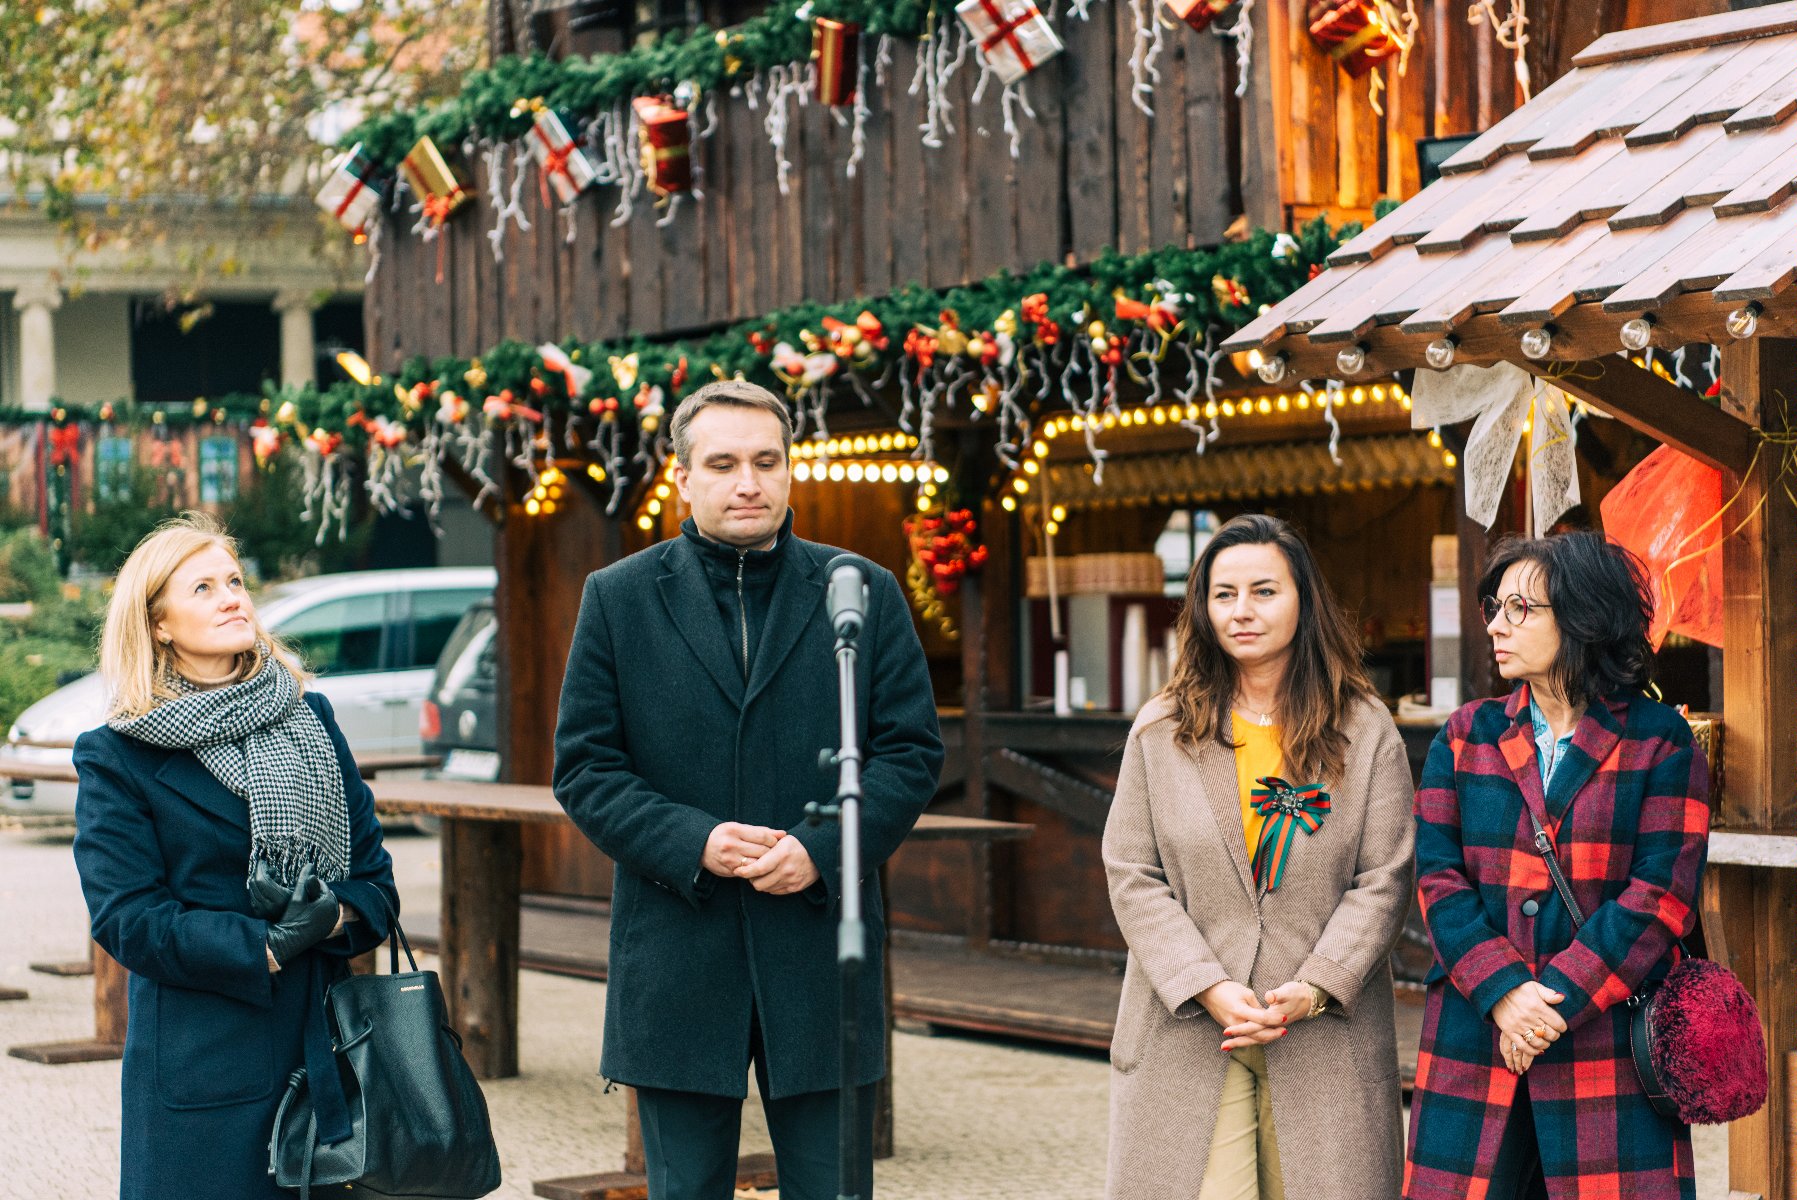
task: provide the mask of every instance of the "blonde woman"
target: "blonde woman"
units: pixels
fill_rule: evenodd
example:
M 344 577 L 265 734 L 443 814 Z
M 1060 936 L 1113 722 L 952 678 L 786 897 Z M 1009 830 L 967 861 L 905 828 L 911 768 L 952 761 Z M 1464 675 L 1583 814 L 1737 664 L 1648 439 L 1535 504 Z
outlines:
M 163 525 L 140 543 L 120 571 L 101 639 L 101 670 L 111 694 L 107 723 L 77 740 L 74 758 L 79 777 L 75 855 L 97 942 L 130 972 L 128 1028 L 123 1065 L 120 1193 L 123 1200 L 286 1198 L 267 1175 L 267 1149 L 274 1113 L 291 1073 L 307 1065 L 321 1141 L 336 1142 L 349 1135 L 349 1114 L 332 1059 L 322 1004 L 324 986 L 347 972 L 347 959 L 380 943 L 397 911 L 397 895 L 370 797 L 325 699 L 307 690 L 301 665 L 259 624 L 233 542 L 204 517 L 192 516 Z
M 1397 1195 L 1401 1178 L 1400 1104 L 1389 952 L 1408 909 L 1412 872 L 1411 778 L 1400 735 L 1361 669 L 1359 640 L 1321 578 L 1309 548 L 1288 525 L 1269 516 L 1251 514 L 1224 524 L 1195 565 L 1179 625 L 1180 655 L 1171 682 L 1140 714 L 1130 736 L 1103 844 L 1112 904 L 1130 951 L 1114 1039 L 1108 1195 L 1115 1200 L 1179 1197 L 1216 1200 L 1369 1200 Z

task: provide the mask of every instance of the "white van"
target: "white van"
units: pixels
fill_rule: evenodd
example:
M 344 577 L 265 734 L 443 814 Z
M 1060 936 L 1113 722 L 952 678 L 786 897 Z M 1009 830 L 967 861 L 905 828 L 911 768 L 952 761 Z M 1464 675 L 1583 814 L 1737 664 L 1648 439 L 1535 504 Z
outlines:
M 439 655 L 467 608 L 493 592 L 497 575 L 492 568 L 417 568 L 322 575 L 272 586 L 255 598 L 264 625 L 298 651 L 317 679 L 311 684 L 329 700 L 352 752 L 363 755 L 420 753 L 419 713 Z M 72 682 L 28 708 L 13 725 L 0 752 L 0 779 L 6 779 L 8 762 L 70 763 L 74 738 L 104 722 L 105 692 L 97 672 Z M 10 789 L 0 788 L 0 806 L 14 812 L 73 814 L 76 786 L 13 778 Z

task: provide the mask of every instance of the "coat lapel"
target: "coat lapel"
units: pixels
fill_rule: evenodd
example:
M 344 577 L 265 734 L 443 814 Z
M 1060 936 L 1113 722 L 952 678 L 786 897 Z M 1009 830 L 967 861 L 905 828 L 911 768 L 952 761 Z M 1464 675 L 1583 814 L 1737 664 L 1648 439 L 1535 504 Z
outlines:
M 1556 822 L 1563 818 L 1573 799 L 1614 751 L 1623 736 L 1623 718 L 1626 714 L 1626 703 L 1615 703 L 1605 700 L 1590 704 L 1576 726 L 1569 750 L 1553 773 L 1546 798 L 1546 808 Z
M 752 702 L 770 683 L 810 624 L 811 618 L 823 600 L 825 588 L 820 566 L 796 539 L 792 539 L 781 562 L 755 658 L 744 703 Z
M 742 673 L 732 657 L 713 593 L 697 555 L 683 537 L 671 542 L 662 562 L 667 571 L 658 578 L 659 591 L 670 620 L 696 656 L 731 701 L 739 706 L 743 703 L 744 685 Z
M 1259 897 L 1248 855 L 1234 755 L 1212 739 L 1206 738 L 1194 751 L 1198 766 L 1201 788 L 1219 828 L 1220 834 L 1237 871 L 1240 882 L 1251 903 L 1258 909 Z
M 185 800 L 213 815 L 246 831 L 250 828 L 247 802 L 224 786 L 191 752 L 182 751 L 171 754 L 155 776 L 158 782 Z
M 1499 738 L 1498 745 L 1509 774 L 1521 793 L 1525 804 L 1544 827 L 1551 826 L 1540 777 L 1537 752 L 1529 709 L 1529 686 L 1521 683 L 1512 693 L 1504 709 L 1511 724 Z

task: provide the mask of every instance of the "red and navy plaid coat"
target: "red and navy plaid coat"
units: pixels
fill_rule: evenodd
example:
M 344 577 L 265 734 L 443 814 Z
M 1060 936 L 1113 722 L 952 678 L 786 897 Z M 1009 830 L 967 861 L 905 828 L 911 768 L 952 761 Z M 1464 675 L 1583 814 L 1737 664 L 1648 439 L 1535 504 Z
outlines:
M 1685 720 L 1675 710 L 1639 695 L 1591 704 L 1543 795 L 1525 683 L 1507 697 L 1468 704 L 1454 714 L 1431 748 L 1415 802 L 1417 871 L 1422 909 L 1434 948 L 1411 1116 L 1404 1190 L 1405 1200 L 1484 1200 L 1518 1081 L 1504 1066 L 1490 1010 L 1510 990 L 1532 978 L 1566 996 L 1557 1009 L 1570 1029 L 1528 1069 L 1526 1083 L 1551 1200 L 1689 1200 L 1695 1193 L 1689 1129 L 1656 1115 L 1642 1092 L 1629 1056 L 1627 998 L 1645 982 L 1662 978 L 1676 959 L 1676 940 L 1693 929 L 1709 824 L 1708 771 Z M 1548 831 L 1586 922 L 1578 936 L 1535 847 L 1525 804 Z

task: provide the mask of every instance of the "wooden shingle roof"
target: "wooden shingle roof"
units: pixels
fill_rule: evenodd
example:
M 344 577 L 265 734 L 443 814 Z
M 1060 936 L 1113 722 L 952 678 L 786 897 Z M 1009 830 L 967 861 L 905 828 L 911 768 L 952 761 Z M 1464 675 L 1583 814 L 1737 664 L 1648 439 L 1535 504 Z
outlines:
M 1609 34 L 1576 56 L 1573 70 L 1450 158 L 1439 180 L 1340 248 L 1320 275 L 1231 338 L 1223 349 L 1284 356 L 1298 377 L 1370 375 L 1424 365 L 1428 343 L 1451 335 L 1458 362 L 1524 361 L 1519 342 L 1528 330 L 1547 328 L 1553 360 L 1588 360 L 1616 353 L 1623 323 L 1650 314 L 1655 346 L 1726 342 L 1729 311 L 1754 302 L 1761 332 L 1790 336 L 1797 323 L 1797 25 L 1796 2 Z M 1348 373 L 1336 363 L 1339 351 L 1359 345 L 1366 366 Z

